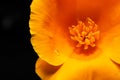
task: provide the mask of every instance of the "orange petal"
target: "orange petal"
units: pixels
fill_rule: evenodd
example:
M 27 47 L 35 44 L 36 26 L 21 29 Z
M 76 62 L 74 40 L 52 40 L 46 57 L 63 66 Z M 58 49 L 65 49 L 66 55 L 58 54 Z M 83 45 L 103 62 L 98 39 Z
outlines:
M 113 26 L 109 31 L 105 32 L 103 37 L 101 38 L 103 39 L 100 45 L 100 46 L 103 51 L 103 53 L 107 55 L 110 59 L 119 64 L 120 64 L 120 44 L 119 46 L 120 42 L 120 30 L 119 32 L 120 28 L 120 24 L 116 24 L 118 25 Z
M 43 0 L 45 1 L 39 0 L 33 0 L 31 5 L 31 9 L 30 22 L 29 21 L 30 26 L 31 38 L 31 42 L 33 46 L 34 49 L 39 56 L 44 60 L 51 63 L 52 64 L 59 65 L 63 63 L 63 60 L 58 58 L 60 58 L 60 56 L 59 56 L 54 52 L 55 48 L 54 45 L 54 41 L 52 37 L 53 37 L 52 30 L 50 32 L 50 26 L 49 28 L 51 17 L 52 14 L 54 14 L 49 12 L 53 10 L 54 12 L 53 8 L 49 9 L 51 8 L 48 9 L 48 7 L 53 6 L 53 4 L 51 4 L 52 2 L 53 0 L 51 2 L 50 4 L 49 2 L 48 4 L 48 0 Z
M 51 76 L 50 80 L 120 80 L 120 73 L 119 71 L 120 69 L 116 67 L 117 66 L 113 63 L 112 62 L 109 58 L 104 55 L 99 55 L 97 58 L 88 60 L 77 59 L 71 58 L 67 60 L 55 74 Z
M 34 49 L 40 58 L 44 60 L 53 65 L 60 65 L 66 60 L 67 56 L 64 56 L 65 54 L 70 53 L 71 49 L 68 47 L 69 45 L 68 43 L 63 36 L 64 36 L 65 33 L 62 30 L 61 32 L 61 27 L 60 25 L 58 26 L 55 21 L 54 19 L 56 11 L 55 3 L 54 1 L 56 0 L 50 0 L 52 1 L 47 0 L 41 1 L 43 0 L 33 0 L 32 4 L 31 5 L 31 11 L 30 20 L 29 24 L 30 24 L 31 42 L 32 44 Z M 63 44 L 65 45 L 60 45 Z
M 44 61 L 39 58 L 36 63 L 36 65 L 35 70 L 37 74 L 41 79 L 45 80 L 45 79 L 50 77 L 52 75 L 58 70 L 60 66 L 53 66 Z
M 119 50 L 120 45 L 119 47 L 120 41 L 120 1 L 118 0 L 114 1 L 114 0 L 113 1 L 111 0 L 111 4 L 112 3 L 114 4 L 110 6 L 112 7 L 109 7 L 106 11 L 106 8 L 104 12 L 103 10 L 103 14 L 104 14 L 101 18 L 99 22 L 101 23 L 100 25 L 101 27 L 100 28 L 102 36 L 101 34 L 101 40 L 100 44 L 99 44 L 101 48 L 103 51 L 103 53 L 107 55 L 108 57 L 109 55 L 109 58 L 116 62 L 120 64 L 120 48 Z

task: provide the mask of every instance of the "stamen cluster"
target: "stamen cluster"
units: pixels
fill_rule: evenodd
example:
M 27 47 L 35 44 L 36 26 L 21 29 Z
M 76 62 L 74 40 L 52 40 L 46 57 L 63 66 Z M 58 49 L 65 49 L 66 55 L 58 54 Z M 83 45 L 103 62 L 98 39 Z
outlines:
M 76 25 L 72 25 L 72 27 L 69 27 L 69 33 L 71 34 L 70 38 L 71 36 L 71 39 L 78 42 L 76 46 L 77 47 L 85 46 L 84 47 L 85 50 L 88 49 L 88 46 L 94 47 L 97 45 L 95 43 L 97 42 L 95 41 L 99 39 L 100 31 L 98 29 L 98 25 L 94 23 L 96 22 L 93 21 L 89 18 L 87 18 L 86 21 L 86 23 L 81 22 L 83 21 L 78 21 L 78 24 Z

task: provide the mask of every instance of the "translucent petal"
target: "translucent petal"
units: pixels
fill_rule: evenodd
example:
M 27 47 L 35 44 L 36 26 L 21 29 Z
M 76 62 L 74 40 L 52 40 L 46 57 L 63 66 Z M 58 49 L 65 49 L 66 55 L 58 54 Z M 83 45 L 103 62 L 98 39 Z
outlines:
M 36 63 L 35 70 L 38 76 L 40 76 L 41 79 L 46 79 L 47 77 L 47 79 L 57 71 L 60 67 L 61 66 L 55 66 L 51 65 L 44 61 L 39 58 L 38 59 Z

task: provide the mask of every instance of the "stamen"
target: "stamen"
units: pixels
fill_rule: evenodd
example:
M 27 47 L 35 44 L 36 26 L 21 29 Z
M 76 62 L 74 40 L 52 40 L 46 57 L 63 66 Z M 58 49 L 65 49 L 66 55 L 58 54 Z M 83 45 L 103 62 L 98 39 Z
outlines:
M 72 27 L 69 27 L 69 33 L 72 35 L 70 36 L 72 40 L 77 41 L 77 43 L 76 47 L 79 47 L 84 46 L 84 49 L 87 50 L 89 46 L 94 47 L 96 46 L 96 42 L 99 38 L 100 34 L 100 31 L 98 29 L 98 25 L 94 23 L 96 22 L 93 21 L 89 18 L 87 18 L 86 21 L 86 23 L 81 22 L 83 21 L 78 21 L 78 24 L 76 25 L 72 25 Z

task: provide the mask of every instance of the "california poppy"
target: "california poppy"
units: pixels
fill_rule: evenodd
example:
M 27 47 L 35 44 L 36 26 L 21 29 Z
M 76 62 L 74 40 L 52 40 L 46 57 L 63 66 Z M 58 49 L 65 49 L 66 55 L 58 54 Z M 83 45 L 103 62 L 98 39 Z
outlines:
M 120 22 L 120 1 L 118 0 L 33 0 L 31 6 L 30 22 L 31 42 L 35 51 L 38 54 L 39 58 L 36 63 L 36 73 L 44 80 L 120 80 L 120 44 Z

